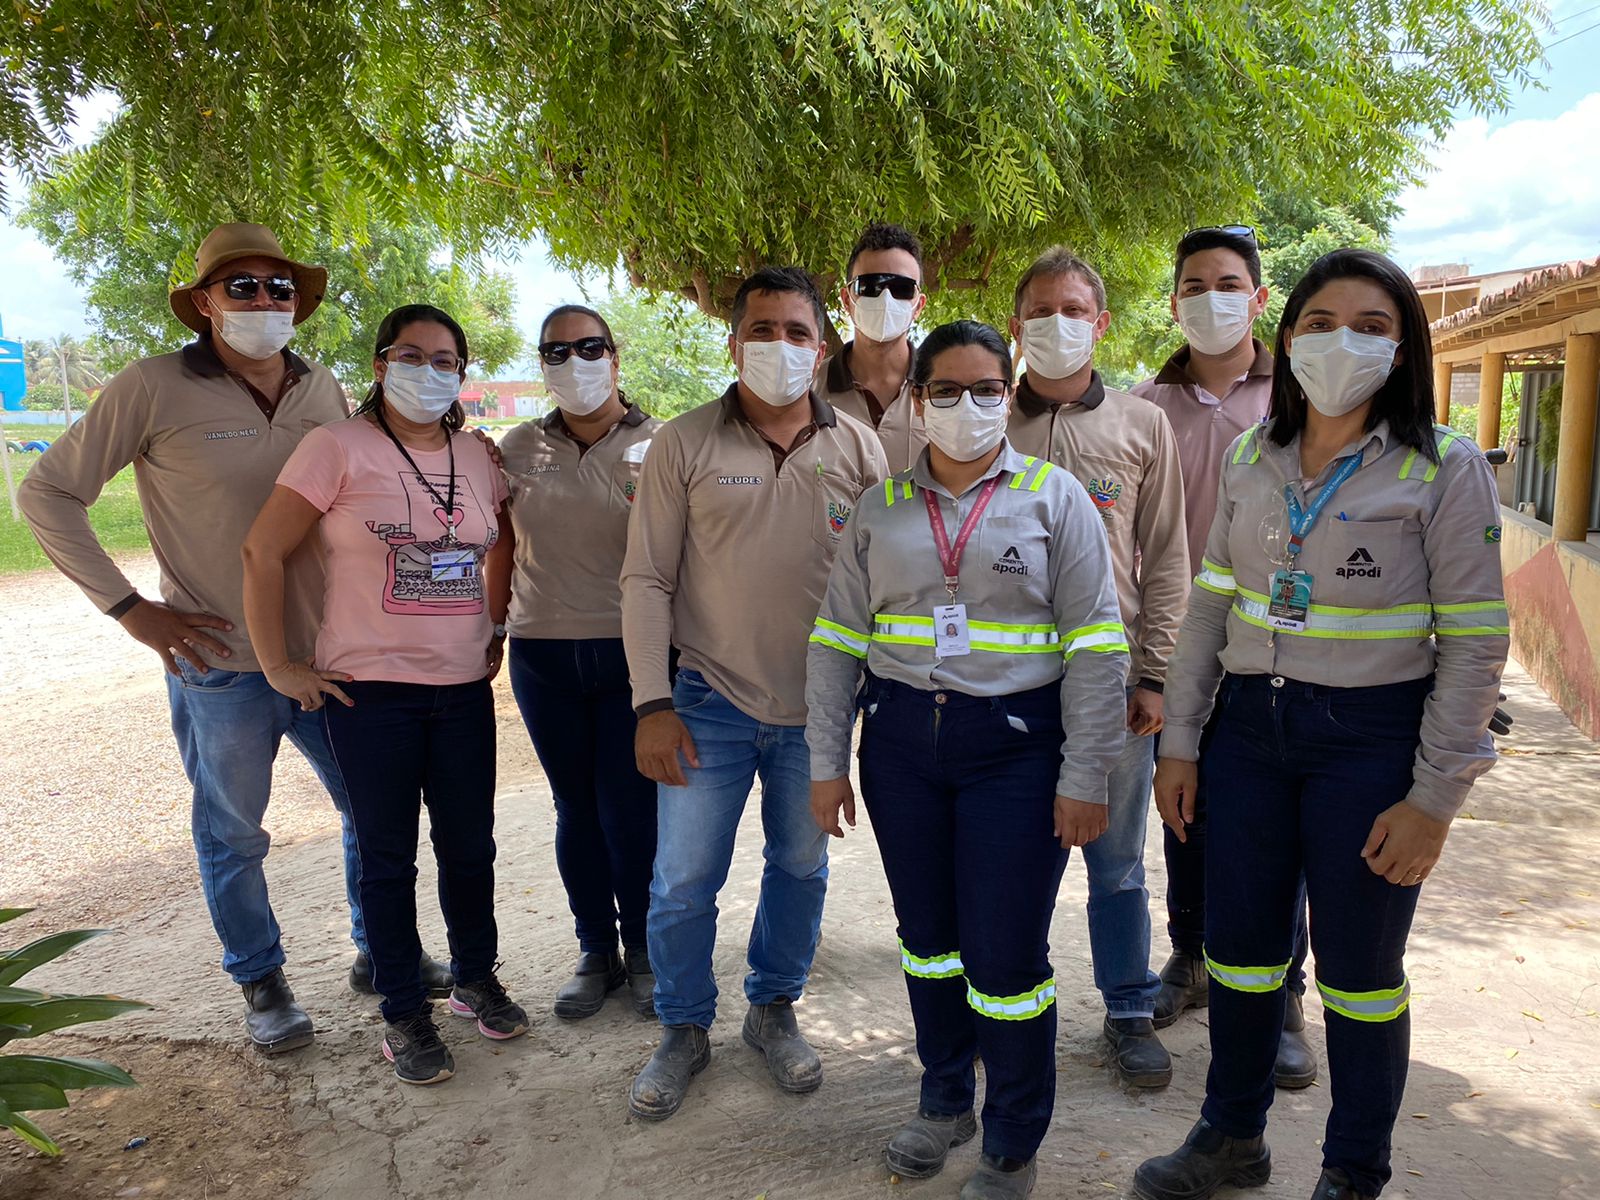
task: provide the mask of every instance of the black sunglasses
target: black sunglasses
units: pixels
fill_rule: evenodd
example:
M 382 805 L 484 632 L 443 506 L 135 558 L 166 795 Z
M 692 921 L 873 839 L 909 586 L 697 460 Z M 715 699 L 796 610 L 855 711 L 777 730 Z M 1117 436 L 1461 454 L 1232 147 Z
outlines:
M 612 347 L 606 338 L 599 336 L 591 336 L 571 341 L 556 341 L 541 343 L 538 348 L 538 353 L 542 361 L 548 365 L 558 365 L 565 362 L 574 351 L 580 358 L 590 361 L 598 360 Z
M 226 297 L 236 301 L 252 301 L 257 298 L 261 288 L 265 286 L 269 298 L 276 303 L 292 300 L 296 297 L 297 291 L 294 280 L 287 276 L 260 277 L 245 273 L 241 273 L 203 285 L 208 288 L 220 284 L 224 287 Z
M 1220 233 L 1248 240 L 1253 244 L 1257 244 L 1257 235 L 1254 226 L 1239 224 L 1228 224 L 1198 227 L 1187 232 L 1181 240 L 1186 241 L 1195 235 L 1207 233 Z
M 894 298 L 904 301 L 911 301 L 916 294 L 918 285 L 916 279 L 895 273 L 869 273 L 860 275 L 850 281 L 850 289 L 859 296 L 878 297 L 886 288 Z

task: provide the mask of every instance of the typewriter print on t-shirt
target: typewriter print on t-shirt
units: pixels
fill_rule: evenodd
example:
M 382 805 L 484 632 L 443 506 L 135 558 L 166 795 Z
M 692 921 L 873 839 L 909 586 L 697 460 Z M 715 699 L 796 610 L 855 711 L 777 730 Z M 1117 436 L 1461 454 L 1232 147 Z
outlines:
M 484 558 L 498 538 L 498 530 L 481 507 L 468 479 L 457 474 L 455 506 L 448 520 L 444 506 L 432 494 L 448 497 L 449 476 L 430 473 L 424 477 L 408 470 L 400 473 L 408 507 L 407 520 L 393 523 L 366 522 L 367 527 L 389 546 L 383 605 L 385 613 L 429 615 L 477 615 L 484 610 L 482 567 Z M 478 516 L 470 525 L 475 539 L 464 539 L 457 535 L 469 510 Z

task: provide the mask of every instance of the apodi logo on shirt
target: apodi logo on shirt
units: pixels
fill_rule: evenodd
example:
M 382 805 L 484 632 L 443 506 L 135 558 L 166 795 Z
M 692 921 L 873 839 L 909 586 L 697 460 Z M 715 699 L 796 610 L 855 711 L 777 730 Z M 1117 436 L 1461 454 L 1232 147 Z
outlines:
M 1025 577 L 1031 574 L 1031 568 L 1023 559 L 1015 546 L 1009 546 L 993 564 L 991 569 L 998 574 L 1005 575 L 1016 575 Z
M 1383 570 L 1366 548 L 1358 546 L 1347 558 L 1345 565 L 1336 570 L 1336 576 L 1343 578 L 1380 578 Z

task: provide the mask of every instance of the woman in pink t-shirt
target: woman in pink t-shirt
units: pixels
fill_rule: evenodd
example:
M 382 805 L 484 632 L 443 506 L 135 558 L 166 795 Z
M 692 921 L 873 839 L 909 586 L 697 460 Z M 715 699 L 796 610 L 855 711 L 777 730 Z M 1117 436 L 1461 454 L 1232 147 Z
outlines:
M 458 434 L 466 420 L 458 399 L 469 353 L 464 331 L 446 312 L 416 304 L 392 312 L 379 327 L 372 389 L 351 419 L 310 431 L 290 457 L 244 545 L 246 622 L 268 683 L 309 710 L 322 708 L 329 741 L 349 793 L 376 988 L 387 1026 L 382 1050 L 403 1082 L 421 1084 L 449 1079 L 455 1064 L 439 1035 L 420 973 L 415 890 L 419 806 L 427 805 L 456 983 L 447 1004 L 488 1038 L 511 1038 L 526 1032 L 527 1018 L 496 979 L 497 931 L 493 907 L 495 725 L 490 682 L 502 663 L 513 545 L 504 478 L 482 441 Z M 322 537 L 326 574 L 323 619 L 312 664 L 287 661 L 283 636 L 283 562 L 316 528 Z

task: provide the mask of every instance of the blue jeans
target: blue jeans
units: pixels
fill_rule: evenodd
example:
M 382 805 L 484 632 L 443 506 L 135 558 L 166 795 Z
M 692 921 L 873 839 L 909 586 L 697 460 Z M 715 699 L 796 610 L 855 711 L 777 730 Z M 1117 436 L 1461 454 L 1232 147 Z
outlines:
M 827 835 L 818 828 L 810 813 L 810 763 L 802 726 L 773 726 L 753 720 L 712 689 L 696 671 L 680 670 L 674 686 L 674 706 L 694 741 L 701 766 L 684 768 L 688 786 L 659 785 L 657 847 L 647 927 L 649 957 L 656 976 L 655 1007 L 663 1025 L 712 1026 L 718 993 L 712 967 L 717 917 L 716 897 L 730 870 L 736 831 L 754 780 L 760 778 L 765 865 L 749 945 L 745 993 L 751 1004 L 767 1004 L 781 997 L 797 1000 L 805 987 L 818 941 L 827 877 Z
M 345 779 L 361 864 L 360 889 L 371 947 L 374 987 L 383 998 L 380 1007 L 385 1020 L 392 1022 L 420 1011 L 428 1001 L 420 971 L 422 949 L 416 925 L 417 853 L 421 805 L 429 809 L 431 842 L 438 868 L 438 894 L 447 929 L 452 971 L 457 982 L 480 982 L 494 970 L 498 944 L 493 895 L 495 759 L 496 732 L 491 684 L 487 680 L 440 686 L 384 681 L 356 681 L 342 685 L 354 704 L 329 703 L 321 711 L 330 745 Z
M 510 684 L 533 744 L 551 786 L 556 812 L 555 854 L 582 952 L 614 952 L 620 935 L 623 946 L 643 948 L 656 837 L 656 785 L 638 772 L 634 751 L 635 721 L 622 639 L 510 639 L 509 657 Z
M 1394 885 L 1372 872 L 1360 854 L 1376 817 L 1408 796 L 1430 678 L 1374 687 L 1334 688 L 1259 675 L 1227 676 L 1221 688 L 1219 722 L 1200 760 L 1200 792 L 1210 796 L 1206 926 L 1212 1056 L 1203 1116 L 1225 1135 L 1250 1138 L 1262 1132 L 1275 1091 L 1273 1078 L 1302 886 L 1309 902 L 1317 985 L 1324 1001 L 1332 1101 L 1322 1148 L 1324 1165 L 1346 1171 L 1359 1193 L 1377 1195 L 1390 1178 L 1390 1140 L 1407 1076 L 1410 1025 L 1404 951 L 1420 889 Z
M 1147 820 L 1152 799 L 1155 735 L 1128 734 L 1120 757 L 1108 777 L 1108 828 L 1096 839 L 1080 849 L 1088 876 L 1087 914 L 1095 985 L 1102 995 L 1110 1018 L 1152 1017 L 1161 980 L 1150 970 L 1151 926 L 1143 860 Z
M 1053 834 L 1054 798 L 1061 757 L 1060 685 L 994 698 L 917 689 L 868 675 L 859 764 L 862 792 L 880 850 L 897 917 L 901 959 L 923 1068 L 920 1108 L 937 1114 L 960 1114 L 975 1106 L 975 1055 L 984 1063 L 983 1150 L 992 1156 L 1032 1159 L 1050 1124 L 1055 1096 L 1057 1010 L 1047 936 L 1068 853 Z
M 180 677 L 166 676 L 172 725 L 186 774 L 193 788 L 192 827 L 203 894 L 224 952 L 221 966 L 240 984 L 262 979 L 285 964 L 279 927 L 269 903 L 263 865 L 271 839 L 261 825 L 270 796 L 274 759 L 285 736 L 300 750 L 327 789 L 341 818 L 345 883 L 351 915 L 351 937 L 359 951 L 368 949 L 358 889 L 359 869 L 344 783 L 328 748 L 320 713 L 303 713 L 296 702 L 274 691 L 260 672 L 238 672 L 212 668 L 203 674 L 179 658 Z

